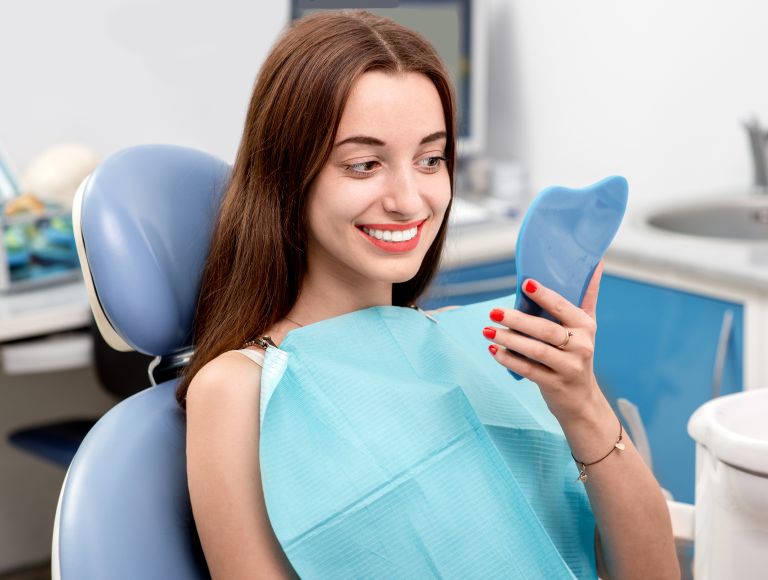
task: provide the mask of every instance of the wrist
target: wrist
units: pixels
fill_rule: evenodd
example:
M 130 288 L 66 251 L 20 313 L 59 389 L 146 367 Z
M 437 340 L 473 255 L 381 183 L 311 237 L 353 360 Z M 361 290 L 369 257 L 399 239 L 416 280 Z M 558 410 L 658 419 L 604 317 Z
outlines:
M 581 462 L 589 463 L 602 457 L 615 444 L 620 428 L 619 420 L 607 400 L 598 388 L 596 393 L 581 408 L 579 412 L 571 415 L 560 423 L 574 457 Z

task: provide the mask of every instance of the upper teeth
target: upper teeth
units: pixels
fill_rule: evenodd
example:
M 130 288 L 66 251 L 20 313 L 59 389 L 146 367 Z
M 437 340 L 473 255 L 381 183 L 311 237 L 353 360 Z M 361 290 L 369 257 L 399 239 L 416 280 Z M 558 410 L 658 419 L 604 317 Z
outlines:
M 417 233 L 418 229 L 416 226 L 406 230 L 386 230 L 370 229 L 366 227 L 362 227 L 363 231 L 370 236 L 380 240 L 394 242 L 404 242 L 413 239 Z

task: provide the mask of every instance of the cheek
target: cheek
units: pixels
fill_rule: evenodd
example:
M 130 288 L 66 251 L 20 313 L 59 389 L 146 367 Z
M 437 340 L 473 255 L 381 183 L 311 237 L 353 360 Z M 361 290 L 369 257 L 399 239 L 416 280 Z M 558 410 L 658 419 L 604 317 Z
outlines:
M 431 192 L 430 195 L 430 204 L 436 215 L 443 215 L 451 202 L 451 189 L 450 180 L 447 174 L 446 174 Z
M 362 180 L 338 180 L 333 187 L 326 188 L 321 211 L 317 212 L 327 220 L 336 222 L 340 226 L 347 225 L 356 221 L 376 204 L 380 197 L 381 186 L 374 179 Z
M 335 223 L 345 215 L 343 198 L 345 193 L 342 184 L 338 183 L 328 175 L 327 168 L 319 174 L 314 183 L 311 190 L 308 205 L 309 228 L 315 235 L 333 228 Z
M 352 225 L 365 209 L 364 196 L 355 195 L 342 185 L 338 185 L 318 192 L 309 206 L 310 229 L 318 236 L 332 236 L 337 237 L 350 235 Z

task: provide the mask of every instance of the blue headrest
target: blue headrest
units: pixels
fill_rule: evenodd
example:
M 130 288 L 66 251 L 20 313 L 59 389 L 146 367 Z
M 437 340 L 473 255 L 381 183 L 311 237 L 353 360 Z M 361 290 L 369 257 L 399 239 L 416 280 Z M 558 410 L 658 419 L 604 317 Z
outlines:
M 192 339 L 192 325 L 199 289 L 202 270 L 222 195 L 229 181 L 230 166 L 226 163 L 201 151 L 170 145 L 143 145 L 123 150 L 106 159 L 80 186 L 73 208 L 73 220 L 81 263 L 92 309 L 101 333 L 111 346 L 119 350 L 135 350 L 151 355 L 168 355 L 190 346 Z

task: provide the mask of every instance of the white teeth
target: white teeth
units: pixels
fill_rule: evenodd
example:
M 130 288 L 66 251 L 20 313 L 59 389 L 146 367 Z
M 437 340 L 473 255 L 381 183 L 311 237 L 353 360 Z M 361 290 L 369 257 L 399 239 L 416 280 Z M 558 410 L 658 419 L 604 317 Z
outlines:
M 370 229 L 366 227 L 362 227 L 361 229 L 370 236 L 380 240 L 391 242 L 403 242 L 411 240 L 417 235 L 418 227 L 414 227 L 407 230 L 386 230 Z

